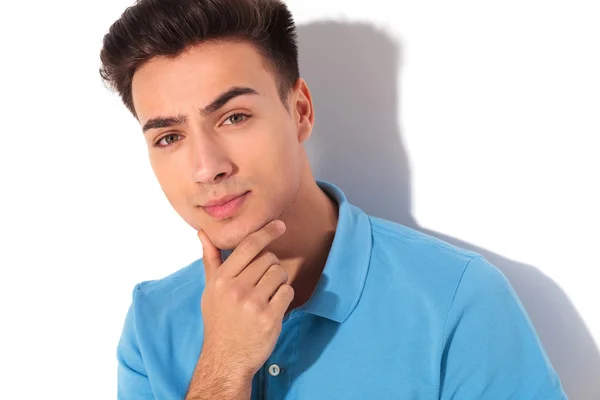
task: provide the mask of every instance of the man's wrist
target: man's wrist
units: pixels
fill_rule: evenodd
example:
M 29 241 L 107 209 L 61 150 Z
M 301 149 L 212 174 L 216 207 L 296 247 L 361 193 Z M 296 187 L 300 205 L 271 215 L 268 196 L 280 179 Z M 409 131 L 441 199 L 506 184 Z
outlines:
M 200 357 L 185 400 L 206 400 L 210 399 L 221 400 L 229 400 L 250 399 L 253 376 L 246 372 L 238 371 L 202 357 Z

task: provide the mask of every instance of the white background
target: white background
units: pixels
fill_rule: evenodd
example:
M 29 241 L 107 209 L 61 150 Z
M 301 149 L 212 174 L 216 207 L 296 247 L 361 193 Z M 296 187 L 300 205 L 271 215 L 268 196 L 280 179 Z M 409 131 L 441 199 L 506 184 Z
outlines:
M 371 214 L 392 219 L 483 254 L 506 274 L 521 298 L 571 399 L 600 399 L 600 306 L 599 275 L 600 177 L 600 7 L 598 1 L 388 1 L 288 1 L 300 29 L 301 71 L 313 93 L 318 120 L 308 147 L 317 177 L 337 183 L 353 202 Z M 194 231 L 172 210 L 151 172 L 140 128 L 116 96 L 102 86 L 98 71 L 102 35 L 131 1 L 36 1 L 0 4 L 0 108 L 2 140 L 0 147 L 0 308 L 0 399 L 107 399 L 116 397 L 116 346 L 135 282 L 163 277 L 201 257 L 201 248 Z

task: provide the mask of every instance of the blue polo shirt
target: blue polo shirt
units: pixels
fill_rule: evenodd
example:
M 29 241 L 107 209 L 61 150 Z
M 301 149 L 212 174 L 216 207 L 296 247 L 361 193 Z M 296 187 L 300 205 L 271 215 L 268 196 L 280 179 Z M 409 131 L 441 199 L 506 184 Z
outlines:
M 558 377 L 547 357 L 524 309 L 505 276 L 481 256 L 396 223 L 370 216 L 348 202 L 343 192 L 332 183 L 317 180 L 318 186 L 339 204 L 339 219 L 332 247 L 317 287 L 308 301 L 285 316 L 281 334 L 271 355 L 253 379 L 252 400 L 305 399 L 309 400 L 464 399 L 545 399 L 566 399 Z M 136 284 L 117 350 L 119 399 L 184 399 L 202 347 L 203 327 L 200 302 L 205 280 L 203 264 L 201 259 L 164 278 Z

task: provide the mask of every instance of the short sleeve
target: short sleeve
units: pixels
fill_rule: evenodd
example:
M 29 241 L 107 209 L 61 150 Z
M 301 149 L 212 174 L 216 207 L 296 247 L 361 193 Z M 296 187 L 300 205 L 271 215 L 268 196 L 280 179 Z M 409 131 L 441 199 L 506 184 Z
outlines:
M 524 399 L 543 399 L 550 400 L 567 398 L 561 386 L 560 381 L 547 356 L 528 316 L 516 294 L 507 279 L 500 271 L 481 256 L 477 256 L 468 263 L 458 286 L 447 317 L 443 347 L 441 371 L 441 400 L 460 399 L 488 399 L 493 400 Z
M 155 400 L 145 368 L 143 360 L 137 340 L 135 308 L 136 304 L 136 295 L 140 285 L 139 283 L 133 291 L 132 302 L 127 312 L 121 336 L 117 348 L 118 370 L 118 400 Z

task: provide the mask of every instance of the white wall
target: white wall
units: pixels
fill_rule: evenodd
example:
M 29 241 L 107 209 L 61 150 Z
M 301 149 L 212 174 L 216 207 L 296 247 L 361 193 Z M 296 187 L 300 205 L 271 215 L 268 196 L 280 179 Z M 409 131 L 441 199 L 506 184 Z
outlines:
M 571 399 L 600 399 L 600 324 L 598 280 L 599 175 L 600 93 L 600 9 L 597 1 L 518 1 L 490 2 L 296 0 L 288 2 L 300 26 L 301 71 L 313 92 L 317 115 L 316 129 L 308 144 L 316 175 L 340 185 L 354 203 L 374 215 L 392 219 L 483 254 L 508 275 L 530 315 Z M 124 0 L 11 3 L 0 8 L 7 21 L 0 25 L 0 109 L 3 143 L 0 147 L 0 245 L 1 371 L 0 398 L 78 398 L 101 399 L 116 397 L 116 345 L 135 282 L 162 277 L 201 257 L 201 248 L 193 230 L 172 210 L 151 173 L 140 128 L 115 96 L 102 87 L 97 70 L 102 35 L 131 1 Z

